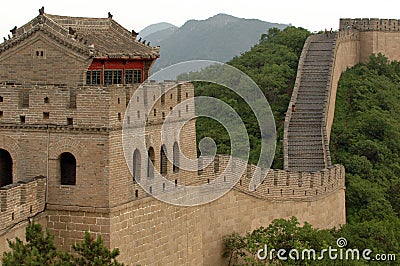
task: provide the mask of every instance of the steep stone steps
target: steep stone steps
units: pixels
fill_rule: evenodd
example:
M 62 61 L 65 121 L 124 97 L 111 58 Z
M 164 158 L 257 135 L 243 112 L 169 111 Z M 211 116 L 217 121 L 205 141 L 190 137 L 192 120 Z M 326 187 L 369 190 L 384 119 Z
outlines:
M 297 171 L 318 171 L 330 164 L 325 157 L 325 148 L 323 132 L 323 113 L 325 108 L 328 91 L 327 87 L 330 77 L 330 73 L 333 61 L 333 55 L 335 42 L 335 38 L 322 38 L 322 36 L 317 36 L 310 43 L 306 52 L 301 71 L 297 96 L 295 102 L 296 110 L 292 112 L 289 123 L 286 130 L 287 134 L 287 166 L 288 170 Z

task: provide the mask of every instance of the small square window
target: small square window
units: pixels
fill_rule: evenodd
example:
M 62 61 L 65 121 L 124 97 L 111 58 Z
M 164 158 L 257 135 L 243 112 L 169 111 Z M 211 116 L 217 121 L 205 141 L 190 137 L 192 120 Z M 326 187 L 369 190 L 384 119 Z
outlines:
M 38 48 L 35 53 L 37 59 L 38 58 L 43 58 L 44 60 L 45 56 L 45 53 L 43 49 L 39 48 Z
M 3 98 L 4 97 L 0 96 L 0 102 L 3 102 Z
M 50 102 L 49 98 L 47 97 L 44 98 L 44 103 L 46 103 L 46 104 Z
M 4 117 L 3 116 L 3 111 L 0 111 L 0 118 Z
M 67 125 L 71 125 L 72 127 L 73 123 L 73 118 L 67 118 Z
M 21 115 L 20 117 L 20 121 L 21 123 L 25 123 L 25 115 Z
M 118 113 L 118 121 L 121 121 L 122 117 L 121 119 L 121 113 Z
M 49 119 L 49 112 L 43 112 L 43 119 Z

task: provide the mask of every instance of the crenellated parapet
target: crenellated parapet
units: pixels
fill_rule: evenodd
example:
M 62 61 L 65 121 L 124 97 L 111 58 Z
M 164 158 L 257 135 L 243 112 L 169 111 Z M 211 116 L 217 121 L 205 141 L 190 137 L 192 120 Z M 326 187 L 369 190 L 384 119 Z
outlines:
M 263 183 L 254 191 L 249 194 L 260 198 L 272 200 L 287 201 L 291 200 L 296 201 L 313 201 L 323 197 L 338 189 L 344 189 L 345 183 L 345 170 L 343 166 L 339 165 L 335 165 L 327 169 L 322 170 L 318 172 L 297 172 L 281 170 L 270 170 L 267 175 Z M 250 170 L 247 171 L 246 178 L 242 178 L 242 185 L 236 186 L 235 188 L 241 191 L 245 192 L 249 185 L 249 177 L 251 177 L 255 170 L 255 165 L 249 165 Z
M 340 28 L 339 26 L 340 31 L 353 29 L 361 31 L 400 31 L 400 20 L 398 19 L 388 19 L 366 18 L 359 18 L 353 19 L 347 18 L 343 18 L 341 19 L 340 20 Z
M 21 181 L 0 188 L 0 232 L 18 223 L 36 215 L 39 213 L 44 211 L 45 207 L 46 178 L 43 176 L 38 176 L 31 180 Z
M 100 87 L 92 86 L 85 86 L 73 87 L 62 85 L 26 85 L 22 84 L 14 85 L 2 84 L 0 88 L 0 127 L 26 128 L 68 130 L 76 130 L 92 132 L 93 130 L 101 132 L 122 128 L 123 120 L 127 105 L 140 84 L 124 85 L 113 85 Z M 166 118 L 170 114 L 179 120 L 194 112 L 194 104 L 191 100 L 183 106 L 175 107 L 186 100 L 193 98 L 194 89 L 191 83 L 181 84 L 170 81 L 160 83 L 150 82 L 143 85 L 145 89 L 142 93 L 136 95 L 132 102 L 137 108 L 137 113 L 129 115 L 130 121 L 146 116 L 149 125 L 162 124 Z M 150 108 L 150 112 L 144 112 Z
M 218 177 L 219 175 L 224 174 L 223 180 L 229 181 L 230 175 L 229 173 L 232 172 L 244 170 L 244 172 L 233 189 L 261 199 L 279 201 L 313 201 L 326 196 L 339 189 L 344 189 L 345 185 L 345 168 L 341 165 L 335 165 L 317 172 L 302 172 L 273 169 L 268 170 L 260 186 L 256 188 L 250 186 L 252 178 L 258 178 L 262 179 L 262 174 L 256 171 L 257 166 L 245 162 L 241 160 L 235 160 L 230 164 L 228 163 L 231 156 L 223 155 L 217 155 L 212 162 L 205 169 L 200 172 L 198 177 L 208 183 Z M 226 168 L 230 165 L 230 169 Z

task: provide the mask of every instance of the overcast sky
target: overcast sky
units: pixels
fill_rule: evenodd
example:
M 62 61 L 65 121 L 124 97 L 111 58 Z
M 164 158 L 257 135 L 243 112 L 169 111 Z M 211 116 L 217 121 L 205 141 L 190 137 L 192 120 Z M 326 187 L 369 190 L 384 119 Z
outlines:
M 285 23 L 303 27 L 313 31 L 333 28 L 337 30 L 339 18 L 389 18 L 400 19 L 400 1 L 396 0 L 377 1 L 368 5 L 368 1 L 334 0 L 330 1 L 304 0 L 254 0 L 236 1 L 200 0 L 196 1 L 192 0 L 179 1 L 175 0 L 132 0 L 128 1 L 116 0 L 95 0 L 71 0 L 67 1 L 55 0 L 26 0 L 22 1 L 14 0 L 2 0 L 0 11 L 0 38 L 9 34 L 9 30 L 15 26 L 20 27 L 38 14 L 38 10 L 41 6 L 45 6 L 45 12 L 51 14 L 90 17 L 106 17 L 109 11 L 114 15 L 114 19 L 127 29 L 139 31 L 148 25 L 159 22 L 168 22 L 180 26 L 190 19 L 202 20 L 220 13 L 224 13 L 243 18 L 254 18 L 270 22 Z

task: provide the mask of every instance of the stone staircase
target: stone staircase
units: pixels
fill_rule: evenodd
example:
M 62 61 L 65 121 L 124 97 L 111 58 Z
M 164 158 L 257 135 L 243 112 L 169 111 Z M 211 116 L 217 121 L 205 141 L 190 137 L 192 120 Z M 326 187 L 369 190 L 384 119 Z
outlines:
M 287 161 L 285 165 L 286 170 L 308 172 L 314 172 L 331 166 L 328 142 L 326 135 L 325 122 L 325 111 L 326 105 L 329 95 L 330 80 L 335 48 L 336 37 L 333 35 L 328 37 L 324 35 L 315 35 L 310 37 L 305 46 L 300 63 L 296 82 L 297 88 L 294 89 L 285 124 L 286 147 L 285 152 L 285 158 Z M 294 103 L 295 111 L 291 108 Z

